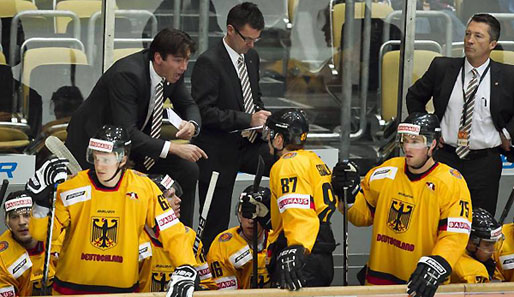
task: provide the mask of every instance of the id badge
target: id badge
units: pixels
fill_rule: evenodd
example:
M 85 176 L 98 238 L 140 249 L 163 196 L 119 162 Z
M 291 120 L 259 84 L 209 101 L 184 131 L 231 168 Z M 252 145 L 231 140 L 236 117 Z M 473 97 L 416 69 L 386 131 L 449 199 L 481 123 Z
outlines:
M 460 146 L 468 146 L 468 132 L 464 131 L 459 131 L 458 134 L 457 145 Z

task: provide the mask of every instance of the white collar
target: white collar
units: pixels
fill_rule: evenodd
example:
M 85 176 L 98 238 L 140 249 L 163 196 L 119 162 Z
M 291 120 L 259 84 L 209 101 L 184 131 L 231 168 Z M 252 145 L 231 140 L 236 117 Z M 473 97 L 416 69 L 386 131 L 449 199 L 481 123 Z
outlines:
M 491 61 L 489 57 L 482 65 L 476 68 L 477 69 L 480 78 Z M 465 74 L 471 73 L 472 69 L 474 69 L 475 67 L 472 66 L 469 62 L 467 58 L 465 59 L 464 68 Z
M 242 55 L 238 53 L 227 44 L 225 40 L 226 36 L 222 39 L 223 41 L 223 43 L 229 55 L 234 66 L 237 66 L 238 64 L 238 58 L 242 56 L 244 61 L 244 55 Z M 236 68 L 237 70 L 237 67 Z

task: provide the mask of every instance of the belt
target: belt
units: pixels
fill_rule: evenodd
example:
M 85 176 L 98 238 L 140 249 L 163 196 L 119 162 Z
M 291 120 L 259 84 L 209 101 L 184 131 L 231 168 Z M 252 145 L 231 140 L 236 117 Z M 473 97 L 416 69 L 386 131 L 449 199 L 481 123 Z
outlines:
M 463 158 L 461 159 L 468 160 L 473 160 L 482 158 L 486 156 L 490 152 L 499 154 L 498 146 L 493 148 L 490 148 L 474 150 L 470 150 L 468 154 Z M 443 144 L 443 147 L 441 149 L 445 151 L 456 155 L 455 150 L 457 149 L 451 145 Z

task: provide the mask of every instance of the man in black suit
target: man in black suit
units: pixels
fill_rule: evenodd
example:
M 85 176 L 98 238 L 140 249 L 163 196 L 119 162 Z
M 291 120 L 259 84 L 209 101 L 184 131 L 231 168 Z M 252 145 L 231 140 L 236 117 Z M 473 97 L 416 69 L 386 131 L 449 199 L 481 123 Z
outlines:
M 425 111 L 425 104 L 433 97 L 435 113 L 441 120 L 442 135 L 440 148 L 435 154 L 435 159 L 459 170 L 466 180 L 471 195 L 473 208 L 482 207 L 494 215 L 496 210 L 499 183 L 502 167 L 500 152 L 509 152 L 511 145 L 511 138 L 514 134 L 514 67 L 493 61 L 489 58 L 491 52 L 495 47 L 500 34 L 500 23 L 490 14 L 476 14 L 468 22 L 464 40 L 465 50 L 465 58 L 435 58 L 426 73 L 409 89 L 406 99 L 408 112 Z
M 202 54 L 195 64 L 192 75 L 192 96 L 198 104 L 202 118 L 202 127 L 200 135 L 193 141 L 209 155 L 209 159 L 203 159 L 198 162 L 200 168 L 199 189 L 200 205 L 203 207 L 210 177 L 213 170 L 220 173 L 210 209 L 210 216 L 207 222 L 202 239 L 205 247 L 209 247 L 216 235 L 228 228 L 231 213 L 230 208 L 233 189 L 238 170 L 252 174 L 256 171 L 258 155 L 262 155 L 266 164 L 265 175 L 269 175 L 269 171 L 273 160 L 266 143 L 260 139 L 260 135 L 255 131 L 239 131 L 252 127 L 256 128 L 263 126 L 270 112 L 264 110 L 259 84 L 259 57 L 253 46 L 259 40 L 261 32 L 264 27 L 264 19 L 256 4 L 245 2 L 232 8 L 227 17 L 227 34 L 219 43 Z
M 203 150 L 192 144 L 178 144 L 159 138 L 163 114 L 162 102 L 168 97 L 176 113 L 183 119 L 176 134 L 177 138 L 189 140 L 198 133 L 201 119 L 198 107 L 186 89 L 183 76 L 190 56 L 195 50 L 194 42 L 187 33 L 174 29 L 164 29 L 156 35 L 149 48 L 122 59 L 111 66 L 101 77 L 89 96 L 73 115 L 67 129 L 68 133 L 66 144 L 83 168 L 92 168 L 92 164 L 86 163 L 86 151 L 89 139 L 104 123 L 121 126 L 129 131 L 132 144 L 131 158 L 137 170 L 148 173 L 165 173 L 179 181 L 183 188 L 181 220 L 187 225 L 192 226 L 194 200 L 198 175 L 198 165 L 194 162 L 207 157 Z

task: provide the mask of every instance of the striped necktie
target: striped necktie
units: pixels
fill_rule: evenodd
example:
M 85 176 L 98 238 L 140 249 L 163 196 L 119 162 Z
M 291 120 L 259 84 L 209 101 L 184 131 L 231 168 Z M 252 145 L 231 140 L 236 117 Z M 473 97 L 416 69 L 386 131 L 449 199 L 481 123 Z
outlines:
M 475 91 L 478 86 L 478 72 L 475 68 L 471 70 L 473 77 L 469 82 L 466 90 L 465 97 L 465 101 L 468 104 L 464 104 L 459 129 L 459 139 L 465 139 L 464 144 L 460 145 L 458 140 L 458 146 L 456 149 L 456 153 L 461 159 L 466 157 L 470 153 L 469 142 L 473 113 L 475 106 Z
M 245 113 L 253 114 L 255 112 L 255 108 L 250 83 L 248 76 L 246 65 L 242 54 L 238 59 L 238 70 L 240 79 L 244 102 L 244 109 Z M 249 142 L 253 143 L 256 140 L 257 132 L 254 130 L 250 131 L 243 131 L 242 136 L 248 138 Z
M 163 115 L 163 92 L 164 78 L 157 84 L 156 89 L 155 96 L 155 103 L 152 114 L 152 120 L 150 134 L 151 138 L 160 138 L 161 134 L 161 130 Z M 145 156 L 144 163 L 146 170 L 150 170 L 155 164 L 155 160 L 149 156 Z

